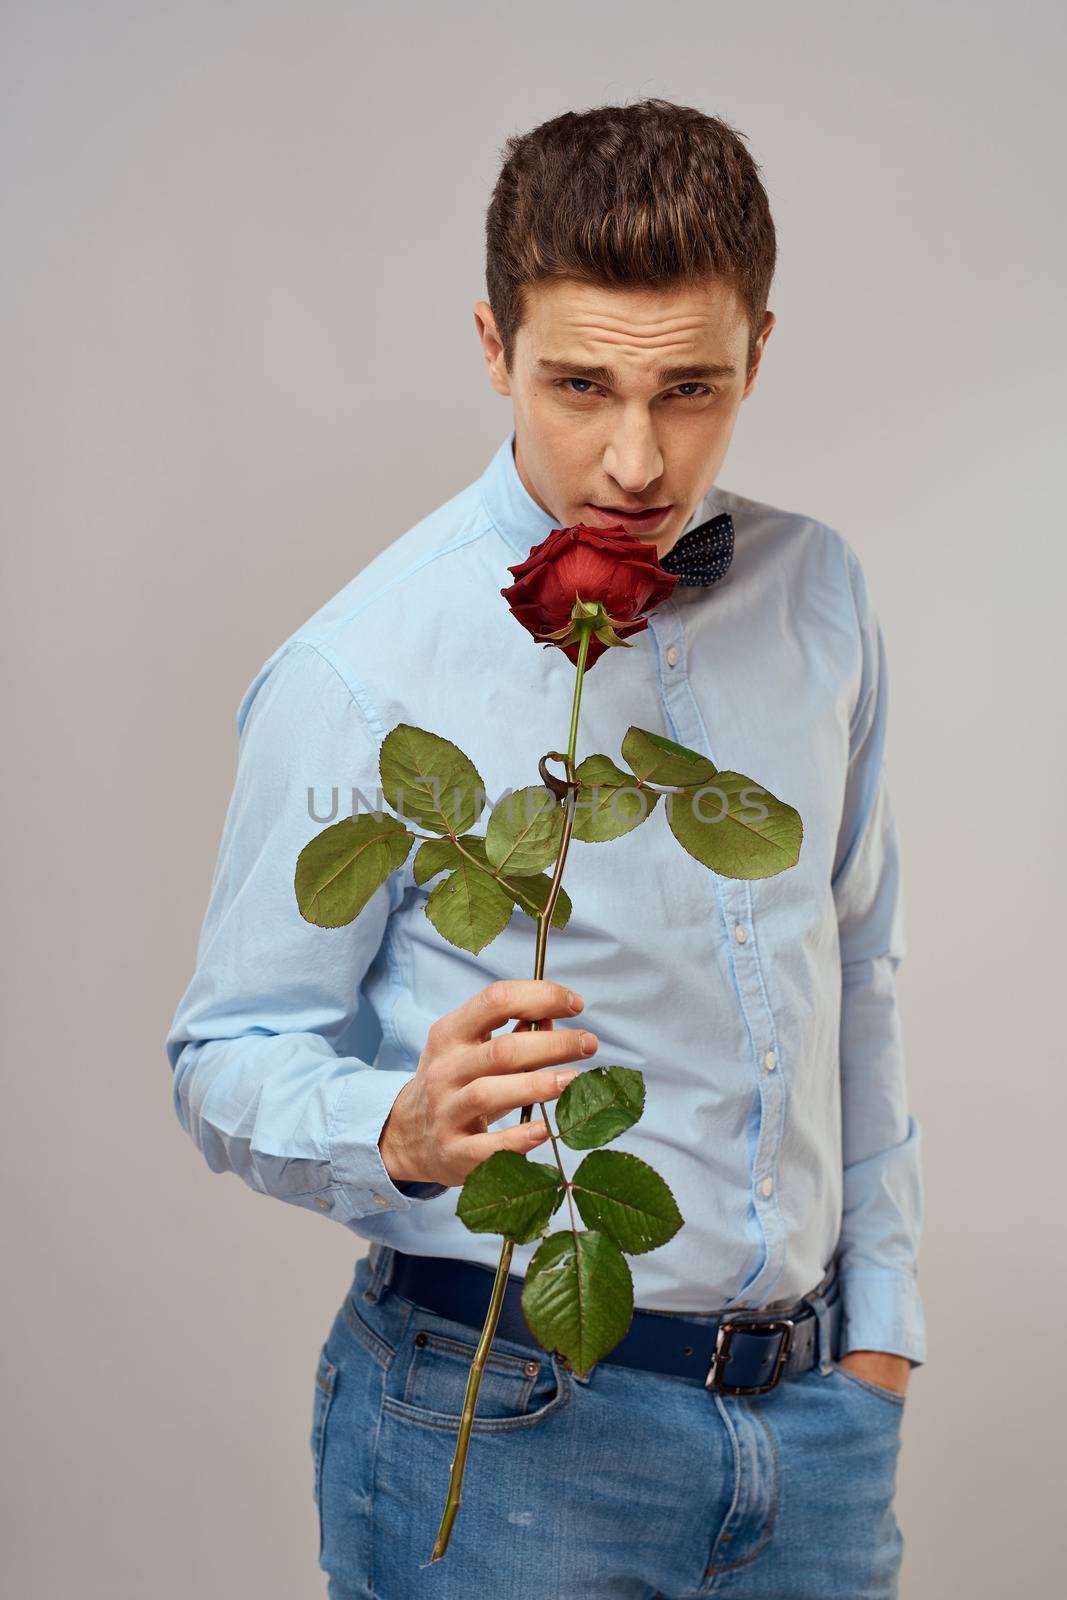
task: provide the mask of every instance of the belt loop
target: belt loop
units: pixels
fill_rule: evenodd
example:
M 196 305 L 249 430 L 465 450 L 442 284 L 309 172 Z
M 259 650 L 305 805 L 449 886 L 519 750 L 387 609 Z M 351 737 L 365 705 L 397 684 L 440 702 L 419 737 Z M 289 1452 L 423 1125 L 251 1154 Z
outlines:
M 395 1252 L 394 1248 L 373 1240 L 368 1252 L 370 1274 L 364 1296 L 366 1300 L 372 1303 L 377 1302 L 387 1291 L 391 1281 Z
M 829 1311 L 825 1300 L 820 1294 L 812 1301 L 818 1323 L 819 1337 L 819 1372 L 827 1376 L 832 1371 L 832 1337 Z
M 816 1317 L 818 1333 L 818 1346 L 817 1359 L 819 1372 L 827 1376 L 832 1370 L 833 1346 L 833 1329 L 829 1304 L 824 1291 L 834 1279 L 836 1275 L 832 1267 L 818 1288 L 804 1297 L 812 1307 Z

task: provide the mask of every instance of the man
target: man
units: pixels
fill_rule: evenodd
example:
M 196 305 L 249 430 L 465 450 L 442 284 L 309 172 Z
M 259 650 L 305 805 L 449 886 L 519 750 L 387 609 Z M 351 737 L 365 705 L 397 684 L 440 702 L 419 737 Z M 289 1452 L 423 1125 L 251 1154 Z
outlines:
M 546 1135 L 520 1108 L 558 1098 L 567 1069 L 620 1062 L 645 1073 L 646 1112 L 612 1147 L 644 1157 L 671 1186 L 685 1223 L 666 1246 L 631 1258 L 636 1314 L 625 1346 L 581 1377 L 529 1335 L 516 1304 L 535 1244 L 515 1247 L 503 1314 L 482 1381 L 456 1530 L 434 1577 L 437 1594 L 571 1599 L 710 1593 L 723 1573 L 736 1600 L 895 1595 L 903 1543 L 892 1506 L 907 1377 L 927 1356 L 916 1264 L 922 1205 L 918 1125 L 907 1110 L 894 977 L 904 951 L 897 843 L 884 772 L 888 677 L 882 636 L 855 551 L 829 526 L 714 486 L 776 320 L 767 307 L 776 243 L 765 192 L 739 134 L 694 109 L 656 100 L 558 117 L 508 144 L 487 219 L 487 289 L 474 317 L 492 386 L 513 403 L 513 426 L 478 479 L 391 544 L 274 651 L 241 699 L 239 764 L 192 980 L 167 1038 L 177 1114 L 214 1171 L 235 1170 L 256 1190 L 319 1211 L 372 1242 L 319 1355 L 311 1441 L 323 1565 L 333 1597 L 415 1595 L 440 1519 L 471 1356 L 483 1323 L 501 1239 L 468 1231 L 454 1213 L 459 1185 L 494 1150 L 534 1151 Z M 322 825 L 379 796 L 379 744 L 403 720 L 453 740 L 476 762 L 490 797 L 537 780 L 537 761 L 565 741 L 574 669 L 559 649 L 536 647 L 500 598 L 513 566 L 557 526 L 624 525 L 680 580 L 627 650 L 609 649 L 585 682 L 577 753 L 615 755 L 629 724 L 651 729 L 750 775 L 800 812 L 805 832 L 799 863 L 772 879 L 742 882 L 710 874 L 679 848 L 658 816 L 608 846 L 572 843 L 565 872 L 572 917 L 549 937 L 545 979 L 531 980 L 535 924 L 521 911 L 475 959 L 433 929 L 409 857 L 344 929 L 319 930 L 300 918 L 292 886 L 297 854 Z

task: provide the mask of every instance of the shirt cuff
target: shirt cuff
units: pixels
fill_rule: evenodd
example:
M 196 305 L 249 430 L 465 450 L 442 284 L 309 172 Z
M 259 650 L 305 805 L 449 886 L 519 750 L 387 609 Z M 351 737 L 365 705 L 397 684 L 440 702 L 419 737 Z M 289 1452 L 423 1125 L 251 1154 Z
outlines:
M 914 1368 L 927 1360 L 927 1344 L 923 1304 L 915 1273 L 865 1263 L 840 1268 L 840 1279 L 843 1304 L 840 1356 L 856 1349 L 882 1351 L 907 1357 Z
M 410 1209 L 414 1201 L 432 1199 L 446 1191 L 447 1185 L 416 1180 L 395 1183 L 384 1166 L 378 1142 L 394 1102 L 415 1071 L 384 1071 L 370 1068 L 349 1073 L 338 1095 L 328 1137 L 331 1165 L 336 1185 L 350 1218 Z

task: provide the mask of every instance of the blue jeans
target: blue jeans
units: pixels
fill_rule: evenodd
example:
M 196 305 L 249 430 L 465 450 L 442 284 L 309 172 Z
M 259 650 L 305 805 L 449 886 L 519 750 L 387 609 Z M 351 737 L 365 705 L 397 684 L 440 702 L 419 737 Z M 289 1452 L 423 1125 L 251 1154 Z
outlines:
M 843 1370 L 827 1348 L 824 1302 L 814 1300 L 820 1318 L 819 1365 L 759 1396 L 716 1395 L 697 1378 L 677 1378 L 600 1362 L 581 1380 L 554 1354 L 495 1338 L 483 1373 L 457 1516 L 444 1558 L 428 1565 L 444 1506 L 466 1381 L 479 1331 L 423 1310 L 387 1287 L 392 1250 L 377 1244 L 356 1263 L 354 1279 L 318 1357 L 311 1436 L 321 1555 L 331 1600 L 408 1600 L 419 1595 L 464 1600 L 675 1600 L 718 1595 L 747 1600 L 893 1600 L 904 1543 L 892 1509 L 905 1398 Z

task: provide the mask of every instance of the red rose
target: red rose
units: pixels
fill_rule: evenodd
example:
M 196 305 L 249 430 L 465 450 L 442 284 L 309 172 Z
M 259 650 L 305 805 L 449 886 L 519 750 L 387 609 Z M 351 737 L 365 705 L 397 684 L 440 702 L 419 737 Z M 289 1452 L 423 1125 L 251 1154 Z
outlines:
M 680 578 L 661 567 L 655 548 L 628 534 L 621 526 L 597 527 L 581 524 L 554 530 L 519 563 L 508 568 L 517 581 L 500 591 L 517 620 L 546 647 L 559 647 L 577 666 L 580 636 L 576 618 L 594 616 L 597 622 L 590 636 L 586 662 L 586 671 L 610 645 L 622 645 L 626 637 L 648 627 L 648 613 L 670 595 Z

